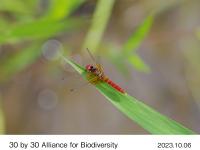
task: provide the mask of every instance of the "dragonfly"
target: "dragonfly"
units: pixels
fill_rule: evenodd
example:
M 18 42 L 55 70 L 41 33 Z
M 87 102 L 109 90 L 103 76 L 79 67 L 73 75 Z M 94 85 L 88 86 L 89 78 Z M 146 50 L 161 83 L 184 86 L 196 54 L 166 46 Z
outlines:
M 87 64 L 85 68 L 86 70 L 87 76 L 87 80 L 88 78 L 89 83 L 94 84 L 98 84 L 100 82 L 105 82 L 111 86 L 113 88 L 119 92 L 123 94 L 125 94 L 125 90 L 123 89 L 118 85 L 114 82 L 108 77 L 105 75 L 102 65 L 98 63 L 97 62 L 92 54 L 88 48 L 87 49 L 87 50 L 90 56 L 95 63 L 94 65 L 90 64 Z

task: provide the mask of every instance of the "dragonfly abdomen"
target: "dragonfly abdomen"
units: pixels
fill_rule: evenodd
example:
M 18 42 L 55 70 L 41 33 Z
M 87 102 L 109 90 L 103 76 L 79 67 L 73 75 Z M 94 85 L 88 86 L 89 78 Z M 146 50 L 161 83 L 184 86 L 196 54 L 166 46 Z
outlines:
M 120 92 L 124 94 L 125 92 L 123 89 L 111 80 L 107 78 L 108 79 L 105 79 L 106 84 L 107 83 L 115 89 Z

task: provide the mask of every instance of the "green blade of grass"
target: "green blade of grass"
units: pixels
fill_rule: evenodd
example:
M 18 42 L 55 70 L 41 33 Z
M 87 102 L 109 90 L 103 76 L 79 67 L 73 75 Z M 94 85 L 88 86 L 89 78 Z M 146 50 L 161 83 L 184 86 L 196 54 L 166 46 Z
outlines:
M 21 0 L 1 0 L 0 9 L 1 11 L 5 11 L 17 13 L 27 13 L 29 12 L 30 14 L 31 10 L 27 7 L 26 3 Z
M 135 98 L 130 96 L 127 94 L 122 94 L 114 89 L 106 83 L 102 83 L 95 85 L 98 90 L 117 108 L 128 117 L 135 122 L 136 122 L 142 127 L 149 132 L 153 134 L 195 134 L 193 131 L 185 127 L 179 123 L 161 114 L 143 103 Z M 85 70 L 84 68 L 70 60 L 62 56 L 63 59 L 68 63 L 79 73 L 85 78 L 85 73 L 84 75 Z
M 0 44 L 2 44 L 10 42 L 16 42 L 24 40 L 35 39 L 40 39 L 47 38 L 56 34 L 64 30 L 68 30 L 68 31 L 80 26 L 80 24 L 82 24 L 83 19 L 81 19 L 72 18 L 62 22 L 60 21 L 39 20 L 32 22 L 20 24 L 12 27 L 11 26 L 9 30 L 5 30 L 5 32 L 1 33 L 0 38 Z
M 124 68 L 123 70 L 125 70 L 125 63 L 126 59 L 130 65 L 134 67 L 133 68 L 139 71 L 145 72 L 146 73 L 150 72 L 150 67 L 146 64 L 145 63 L 135 52 L 136 50 L 142 42 L 147 35 L 152 25 L 153 21 L 153 15 L 151 15 L 147 17 L 143 22 L 137 29 L 128 39 L 123 46 L 122 50 L 118 53 L 113 53 L 111 54 L 115 57 L 112 57 L 113 62 L 117 62 L 117 63 L 122 65 L 120 67 L 120 69 L 118 65 L 117 67 L 121 72 L 122 70 L 121 68 Z M 124 73 L 123 71 L 122 73 Z
M 150 29 L 153 23 L 153 19 L 154 19 L 153 15 L 151 15 L 147 17 L 143 22 L 137 29 L 136 31 L 132 33 L 132 34 L 124 45 L 123 48 L 124 53 L 125 55 L 129 55 L 137 49 L 140 45 L 149 32 Z
M 149 32 L 150 29 L 153 23 L 154 18 L 153 15 L 151 15 L 147 17 L 143 22 L 137 29 L 129 38 L 125 44 L 124 43 L 122 54 L 123 57 L 128 59 L 128 61 L 133 67 L 134 68 L 139 71 L 145 72 L 149 72 L 150 70 L 150 69 L 147 64 L 145 64 L 143 60 L 135 53 L 136 49 L 140 46 L 142 42 Z M 122 58 L 121 60 L 123 60 Z
M 93 17 L 92 24 L 87 35 L 85 39 L 85 41 L 83 45 L 83 49 L 89 48 L 94 54 L 96 51 L 102 38 L 104 32 L 108 21 L 111 14 L 112 10 L 115 0 L 98 0 L 97 6 Z
M 148 73 L 149 71 L 150 73 L 150 69 L 149 66 L 145 63 L 144 62 L 137 54 L 133 54 L 129 56 L 128 59 L 129 62 L 136 70 Z
M 46 15 L 46 19 L 47 18 L 51 20 L 58 20 L 63 19 L 68 16 L 70 15 L 70 13 L 83 3 L 86 0 L 51 0 L 50 2 L 50 6 L 48 11 Z

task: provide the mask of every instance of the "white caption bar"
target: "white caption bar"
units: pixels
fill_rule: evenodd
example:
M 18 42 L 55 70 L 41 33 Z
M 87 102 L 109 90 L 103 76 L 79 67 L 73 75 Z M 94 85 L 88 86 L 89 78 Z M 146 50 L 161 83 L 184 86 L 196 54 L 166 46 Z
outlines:
M 3 150 L 126 150 L 130 149 L 147 150 L 200 150 L 200 135 L 178 135 L 174 136 L 168 135 L 0 135 L 0 149 Z

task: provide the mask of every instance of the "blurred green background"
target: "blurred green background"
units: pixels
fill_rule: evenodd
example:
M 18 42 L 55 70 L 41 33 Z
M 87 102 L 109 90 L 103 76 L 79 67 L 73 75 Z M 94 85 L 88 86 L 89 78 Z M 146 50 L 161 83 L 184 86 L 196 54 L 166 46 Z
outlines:
M 128 93 L 164 114 L 200 134 L 200 66 L 200 18 L 200 0 L 194 0 L 82 0 L 0 0 L 0 134 L 103 134 L 147 134 L 147 132 L 118 111 L 91 85 L 81 87 L 85 82 L 73 69 L 60 58 L 59 53 L 83 65 L 94 63 L 88 55 L 86 49 L 88 47 L 104 67 L 105 73 L 125 89 Z M 78 89 L 70 93 L 71 88 Z

